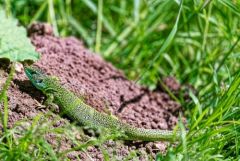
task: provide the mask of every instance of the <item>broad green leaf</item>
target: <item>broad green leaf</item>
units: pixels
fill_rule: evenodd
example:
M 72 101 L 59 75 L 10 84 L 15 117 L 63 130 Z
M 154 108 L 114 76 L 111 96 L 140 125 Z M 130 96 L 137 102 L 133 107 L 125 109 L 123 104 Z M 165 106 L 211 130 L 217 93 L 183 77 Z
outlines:
M 21 62 L 25 60 L 30 60 L 35 61 L 39 59 L 40 55 L 36 52 L 34 47 L 31 43 L 29 39 L 27 38 L 27 34 L 25 28 L 18 26 L 17 25 L 17 20 L 14 19 L 10 17 L 8 19 L 5 15 L 3 11 L 0 11 L 0 58 L 6 58 L 13 62 L 17 62 L 15 61 Z

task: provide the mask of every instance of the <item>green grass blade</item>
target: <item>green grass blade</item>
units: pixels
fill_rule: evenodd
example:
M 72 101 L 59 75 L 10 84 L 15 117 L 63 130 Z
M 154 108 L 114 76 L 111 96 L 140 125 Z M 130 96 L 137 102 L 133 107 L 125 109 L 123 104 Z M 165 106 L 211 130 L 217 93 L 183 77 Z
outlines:
M 44 10 L 46 10 L 48 2 L 46 1 L 44 1 L 44 2 L 34 15 L 31 20 L 30 23 L 31 24 L 36 21 L 44 14 Z
M 181 0 L 181 4 L 180 5 L 179 10 L 175 24 L 173 28 L 168 36 L 160 49 L 156 55 L 152 60 L 145 70 L 144 70 L 135 82 L 137 82 L 141 80 L 143 76 L 147 73 L 146 72 L 150 70 L 150 69 L 159 57 L 162 56 L 162 55 L 171 44 L 176 34 L 178 29 L 178 25 L 182 9 L 183 1 L 184 0 Z
M 225 6 L 228 7 L 235 13 L 239 16 L 240 16 L 240 5 L 239 1 L 235 1 L 235 5 L 233 1 L 229 0 L 217 0 Z
M 57 37 L 59 34 L 58 29 L 57 22 L 55 14 L 54 5 L 54 0 L 48 0 L 48 2 L 49 16 L 50 22 L 53 26 L 54 33 Z
M 103 12 L 102 14 L 103 6 L 103 0 L 99 0 L 98 3 L 98 14 L 97 27 L 96 42 L 95 48 L 95 52 L 99 53 L 101 50 L 101 43 L 102 27 L 102 19 L 103 15 L 102 17 Z
M 116 33 L 114 29 L 108 20 L 102 15 L 102 20 L 104 25 L 111 35 L 114 36 L 116 35 Z M 95 3 L 90 0 L 83 0 L 84 3 L 91 9 L 93 13 L 98 14 L 98 10 L 95 4 Z
M 88 45 L 92 44 L 91 43 L 90 37 L 89 36 L 86 30 L 74 17 L 70 16 L 68 16 L 68 20 L 70 25 L 77 30 L 77 31 L 83 39 L 87 44 Z

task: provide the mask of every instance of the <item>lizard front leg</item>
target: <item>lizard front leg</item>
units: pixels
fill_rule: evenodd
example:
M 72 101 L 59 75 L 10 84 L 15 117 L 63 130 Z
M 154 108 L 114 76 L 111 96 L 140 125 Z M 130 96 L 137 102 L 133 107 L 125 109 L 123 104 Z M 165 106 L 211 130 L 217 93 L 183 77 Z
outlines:
M 53 102 L 54 98 L 53 94 L 47 94 L 47 97 L 45 101 L 44 100 L 44 105 L 47 107 L 53 112 L 59 113 L 59 107 L 55 104 Z

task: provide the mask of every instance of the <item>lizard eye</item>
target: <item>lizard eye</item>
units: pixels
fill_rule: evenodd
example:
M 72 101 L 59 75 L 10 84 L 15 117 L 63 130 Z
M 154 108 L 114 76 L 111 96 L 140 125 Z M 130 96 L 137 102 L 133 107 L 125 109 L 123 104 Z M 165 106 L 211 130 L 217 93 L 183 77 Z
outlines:
M 42 79 L 39 79 L 35 82 L 40 83 L 44 82 L 43 81 Z
M 41 90 L 46 88 L 46 86 L 44 82 L 44 79 L 39 79 L 35 80 L 35 85 L 38 89 L 42 89 Z

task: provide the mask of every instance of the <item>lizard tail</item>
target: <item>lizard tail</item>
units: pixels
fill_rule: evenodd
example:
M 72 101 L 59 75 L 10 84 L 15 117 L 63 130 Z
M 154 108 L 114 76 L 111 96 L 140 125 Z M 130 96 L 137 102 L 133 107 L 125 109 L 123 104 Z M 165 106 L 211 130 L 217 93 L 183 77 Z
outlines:
M 180 139 L 181 134 L 180 131 L 161 130 L 153 129 L 149 129 L 139 128 L 133 127 L 129 125 L 125 125 L 125 130 L 126 140 L 135 140 L 152 141 L 158 141 L 162 140 L 167 141 L 173 141 L 180 140 Z

